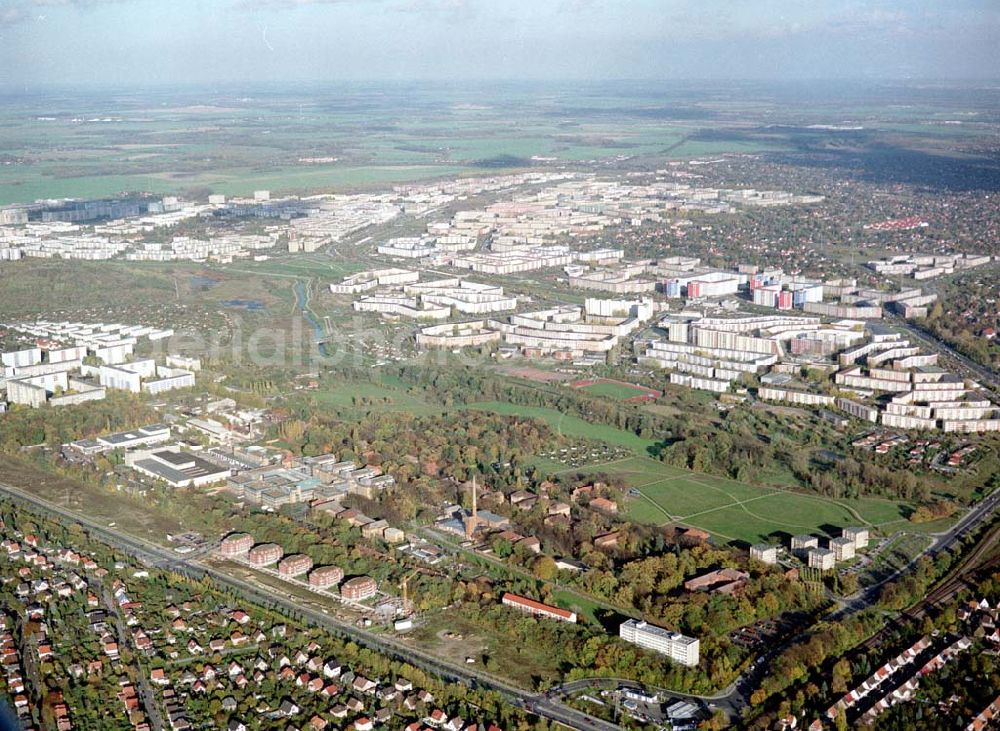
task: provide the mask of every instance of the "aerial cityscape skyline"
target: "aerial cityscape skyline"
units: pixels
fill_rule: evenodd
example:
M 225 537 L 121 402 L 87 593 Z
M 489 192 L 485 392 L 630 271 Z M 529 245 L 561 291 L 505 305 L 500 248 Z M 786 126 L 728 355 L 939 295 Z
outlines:
M 0 0 L 0 566 L 0 727 L 5 731 L 845 731 L 1000 731 L 1000 36 L 996 0 L 508 0 Z

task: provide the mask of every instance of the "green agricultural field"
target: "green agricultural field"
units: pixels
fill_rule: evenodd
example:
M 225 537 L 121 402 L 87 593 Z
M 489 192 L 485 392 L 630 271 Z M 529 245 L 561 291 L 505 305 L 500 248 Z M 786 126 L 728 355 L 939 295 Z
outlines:
M 666 478 L 684 476 L 693 474 L 688 470 L 662 463 L 655 459 L 644 456 L 637 456 L 609 463 L 589 466 L 580 470 L 582 472 L 603 472 L 612 473 L 621 478 L 627 487 L 637 488 L 658 482 Z
M 471 404 L 467 408 L 490 411 L 500 414 L 540 419 L 546 422 L 557 432 L 568 436 L 599 440 L 633 449 L 642 455 L 656 443 L 651 440 L 643 439 L 629 432 L 623 431 L 611 426 L 599 424 L 592 424 L 577 417 L 563 414 L 551 408 L 526 406 L 497 402 L 480 402 Z
M 258 91 L 251 98 L 187 91 L 116 92 L 113 97 L 90 93 L 69 94 L 54 101 L 32 97 L 8 98 L 0 118 L 5 133 L 0 152 L 0 205 L 56 197 L 95 198 L 127 191 L 244 195 L 262 187 L 278 194 L 359 189 L 373 186 L 524 167 L 536 156 L 571 162 L 651 155 L 681 157 L 720 151 L 749 151 L 775 144 L 748 140 L 687 141 L 715 112 L 685 104 L 683 119 L 674 117 L 669 101 L 650 103 L 647 91 L 637 90 L 631 99 L 616 87 L 611 93 L 579 96 L 578 89 L 554 89 L 541 94 L 531 88 L 491 87 L 486 95 L 476 88 L 408 86 L 321 86 L 308 90 Z
M 553 459 L 542 457 L 534 457 L 530 459 L 530 464 L 534 466 L 541 474 L 554 474 L 569 471 L 566 465 Z
M 670 156 L 677 158 L 686 158 L 720 154 L 733 152 L 754 153 L 768 151 L 782 151 L 788 149 L 786 145 L 755 140 L 725 141 L 712 141 L 691 140 L 681 142 L 678 146 L 670 150 Z
M 623 401 L 632 398 L 642 396 L 648 393 L 646 390 L 621 384 L 609 383 L 598 383 L 586 386 L 581 389 L 589 393 Z

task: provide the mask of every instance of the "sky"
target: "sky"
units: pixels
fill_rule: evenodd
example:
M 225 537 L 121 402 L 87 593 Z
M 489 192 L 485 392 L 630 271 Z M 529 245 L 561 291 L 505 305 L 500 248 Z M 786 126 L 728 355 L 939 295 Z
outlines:
M 1000 75 L 1000 0 L 0 0 L 0 83 L 14 88 L 64 84 L 141 85 L 264 81 L 275 82 L 410 80 L 818 79 L 997 79 Z

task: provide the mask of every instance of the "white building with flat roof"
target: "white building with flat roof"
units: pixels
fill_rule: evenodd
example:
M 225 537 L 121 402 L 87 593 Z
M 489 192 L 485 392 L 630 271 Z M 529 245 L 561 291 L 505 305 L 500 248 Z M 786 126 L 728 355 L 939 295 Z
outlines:
M 751 546 L 750 551 L 750 558 L 772 565 L 777 563 L 777 547 L 766 544 L 756 544 Z
M 195 385 L 195 377 L 193 372 L 184 369 L 161 366 L 156 366 L 156 379 L 145 380 L 142 386 L 142 390 L 154 395 L 175 389 L 191 387 Z
M 810 568 L 814 568 L 822 570 L 829 570 L 833 569 L 836 560 L 834 551 L 826 549 L 816 548 L 811 548 L 808 553 L 807 563 Z
M 41 348 L 36 347 L 17 351 L 11 351 L 0 354 L 0 361 L 4 366 L 11 367 L 23 367 L 37 364 L 42 362 L 42 353 Z
M 620 637 L 625 641 L 662 654 L 677 662 L 686 666 L 696 666 L 699 661 L 699 653 L 700 643 L 698 639 L 682 635 L 637 619 L 630 619 L 620 625 Z
M 96 437 L 96 441 L 106 450 L 119 449 L 130 449 L 140 446 L 150 446 L 170 441 L 170 428 L 163 424 L 153 424 L 140 427 L 130 431 L 113 433 Z
M 855 545 L 855 550 L 860 550 L 867 549 L 870 537 L 868 528 L 858 527 L 845 527 L 842 532 L 842 537 L 852 540 Z
M 811 549 L 815 549 L 819 547 L 819 540 L 816 536 L 802 534 L 804 535 L 797 535 L 792 537 L 790 543 L 790 548 L 793 554 L 800 556 L 806 556 Z
M 854 539 L 846 537 L 841 537 L 830 540 L 829 545 L 834 554 L 836 562 L 849 560 L 855 556 L 855 543 Z

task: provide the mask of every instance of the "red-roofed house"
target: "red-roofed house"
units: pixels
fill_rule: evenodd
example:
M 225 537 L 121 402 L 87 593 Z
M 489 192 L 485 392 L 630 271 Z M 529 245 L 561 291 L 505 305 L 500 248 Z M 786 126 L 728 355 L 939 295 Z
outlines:
M 502 603 L 507 606 L 532 615 L 548 618 L 570 623 L 577 623 L 576 613 L 555 607 L 521 596 L 507 592 L 502 596 Z

